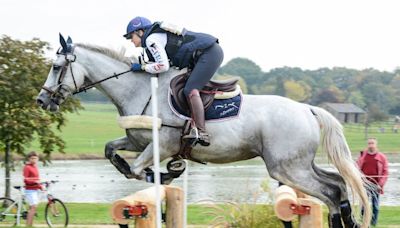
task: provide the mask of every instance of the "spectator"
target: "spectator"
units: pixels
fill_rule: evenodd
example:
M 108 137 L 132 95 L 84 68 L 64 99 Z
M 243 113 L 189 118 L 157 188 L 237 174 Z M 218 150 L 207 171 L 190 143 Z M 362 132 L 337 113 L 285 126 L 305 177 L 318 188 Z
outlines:
M 41 184 L 40 183 L 39 171 L 37 165 L 39 158 L 37 153 L 33 151 L 28 154 L 28 161 L 25 165 L 23 169 L 23 173 L 25 186 L 25 196 L 28 203 L 30 207 L 29 208 L 27 216 L 27 224 L 26 222 L 27 227 L 31 227 L 33 223 L 33 219 L 36 212 L 36 209 L 39 202 L 39 192 L 42 188 Z
M 376 138 L 369 138 L 367 142 L 368 142 L 368 148 L 361 152 L 357 163 L 360 169 L 365 175 L 372 184 L 372 188 L 367 189 L 370 197 L 371 197 L 372 203 L 372 209 L 373 213 L 371 223 L 371 225 L 376 226 L 378 220 L 379 208 L 379 194 L 383 194 L 383 189 L 388 177 L 388 162 L 386 157 L 383 153 L 379 152 L 377 146 L 378 142 Z

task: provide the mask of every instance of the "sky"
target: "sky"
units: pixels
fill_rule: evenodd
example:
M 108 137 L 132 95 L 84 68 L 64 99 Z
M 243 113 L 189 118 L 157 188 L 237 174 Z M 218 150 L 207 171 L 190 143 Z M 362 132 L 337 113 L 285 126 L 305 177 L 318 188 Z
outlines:
M 49 42 L 54 49 L 59 48 L 58 33 L 71 36 L 74 42 L 95 44 L 117 49 L 125 46 L 128 55 L 141 53 L 131 42 L 123 38 L 128 23 L 134 16 L 144 16 L 153 21 L 165 21 L 182 26 L 192 31 L 212 34 L 219 39 L 225 54 L 224 64 L 235 57 L 243 57 L 251 59 L 265 71 L 282 66 L 297 67 L 311 70 L 323 67 L 345 67 L 357 69 L 374 68 L 380 70 L 392 71 L 400 66 L 400 1 L 387 0 L 258 0 L 237 1 L 233 0 L 203 0 L 199 1 L 185 0 L 74 0 L 0 0 L 0 35 L 8 35 L 15 39 L 28 40 L 36 37 Z M 52 52 L 48 57 L 54 57 Z

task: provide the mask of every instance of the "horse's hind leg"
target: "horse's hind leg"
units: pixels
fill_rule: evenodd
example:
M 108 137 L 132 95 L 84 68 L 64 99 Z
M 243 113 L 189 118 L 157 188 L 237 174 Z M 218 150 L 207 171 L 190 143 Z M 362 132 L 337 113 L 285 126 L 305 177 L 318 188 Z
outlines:
M 275 156 L 271 159 L 276 164 L 269 164 L 268 159 L 269 158 L 263 157 L 267 165 L 269 173 L 272 177 L 286 184 L 307 194 L 315 197 L 321 200 L 328 206 L 330 214 L 329 223 L 331 228 L 343 228 L 340 217 L 340 188 L 327 181 L 321 181 L 322 178 L 315 172 L 312 166 L 312 161 L 313 157 L 308 154 L 302 154 L 302 156 L 298 155 L 291 158 L 280 159 Z M 273 154 L 279 154 L 278 152 Z
M 316 174 L 320 177 L 321 177 L 321 181 L 332 183 L 339 187 L 341 191 L 341 201 L 348 200 L 346 185 L 343 178 L 338 174 L 340 173 L 328 171 L 320 168 L 313 162 L 312 165 L 312 167 Z
M 348 195 L 346 187 L 346 185 L 343 179 L 338 173 L 325 170 L 318 167 L 313 163 L 312 166 L 314 170 L 318 175 L 322 181 L 334 184 L 335 185 L 340 188 L 341 201 L 340 205 L 341 213 L 342 220 L 346 228 L 349 228 L 358 227 L 357 223 L 355 219 L 352 214 L 352 211 L 350 203 L 348 199 Z

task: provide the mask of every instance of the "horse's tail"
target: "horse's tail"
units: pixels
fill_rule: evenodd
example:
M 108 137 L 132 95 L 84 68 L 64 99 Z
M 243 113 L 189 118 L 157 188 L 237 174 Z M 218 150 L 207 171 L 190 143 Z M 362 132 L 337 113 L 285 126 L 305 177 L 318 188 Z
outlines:
M 328 155 L 329 159 L 338 170 L 341 175 L 344 179 L 346 183 L 351 189 L 354 198 L 360 200 L 360 204 L 364 209 L 363 224 L 361 226 L 367 228 L 371 219 L 371 211 L 365 186 L 369 186 L 368 182 L 361 173 L 356 164 L 352 158 L 351 153 L 343 133 L 343 127 L 336 118 L 324 109 L 317 107 L 311 107 L 312 111 L 314 112 L 322 130 L 322 148 Z

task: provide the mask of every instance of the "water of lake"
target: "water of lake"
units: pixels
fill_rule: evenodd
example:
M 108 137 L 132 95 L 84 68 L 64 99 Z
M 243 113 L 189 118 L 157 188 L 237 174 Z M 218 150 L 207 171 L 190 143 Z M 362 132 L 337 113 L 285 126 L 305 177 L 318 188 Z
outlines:
M 53 188 L 53 194 L 67 202 L 104 202 L 108 203 L 132 193 L 150 186 L 150 184 L 135 180 L 128 180 L 122 175 L 106 160 L 70 160 L 68 161 L 54 161 L 51 165 L 46 167 L 40 166 L 40 172 L 43 180 L 61 180 Z M 203 165 L 191 163 L 190 162 L 188 188 L 189 186 L 188 197 L 189 204 L 209 199 L 220 201 L 233 200 L 237 202 L 267 202 L 269 198 L 267 193 L 256 194 L 257 190 L 261 192 L 261 183 L 266 180 L 272 190 L 278 186 L 275 180 L 268 179 L 268 175 L 265 167 L 260 160 L 251 160 L 244 162 L 240 162 L 222 165 L 213 165 L 215 164 Z M 400 162 L 395 163 L 390 163 L 389 168 L 390 176 L 385 187 L 385 193 L 381 198 L 381 205 L 400 205 Z M 16 171 L 12 173 L 12 185 L 20 185 L 22 182 L 22 176 L 21 167 L 17 167 Z M 2 196 L 4 190 L 4 178 L 0 179 L 0 191 Z M 173 185 L 182 186 L 182 177 L 173 182 Z M 330 169 L 328 164 L 320 166 Z M 4 169 L 2 167 L 0 170 L 4 177 Z M 12 194 L 15 195 L 17 191 L 13 190 Z

